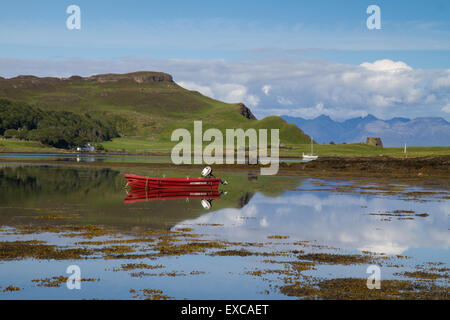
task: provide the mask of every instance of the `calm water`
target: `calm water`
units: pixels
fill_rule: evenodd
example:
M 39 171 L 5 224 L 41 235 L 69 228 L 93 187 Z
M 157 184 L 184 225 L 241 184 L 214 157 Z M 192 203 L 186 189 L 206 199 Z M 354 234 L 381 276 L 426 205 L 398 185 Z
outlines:
M 20 290 L 12 292 L 0 292 L 0 299 L 62 299 L 96 298 L 129 299 L 135 295 L 129 289 L 137 291 L 148 288 L 160 290 L 166 295 L 178 299 L 288 299 L 277 287 L 283 284 L 283 278 L 275 272 L 262 277 L 251 275 L 252 271 L 278 268 L 270 259 L 279 263 L 296 257 L 284 253 L 299 249 L 299 243 L 308 244 L 300 246 L 305 253 L 328 252 L 342 254 L 357 254 L 368 251 L 392 257 L 405 256 L 399 268 L 383 263 L 382 272 L 383 279 L 400 279 L 399 271 L 412 270 L 431 262 L 447 269 L 450 265 L 449 242 L 450 191 L 444 186 L 411 185 L 400 182 L 333 180 L 292 177 L 259 177 L 242 173 L 220 175 L 230 183 L 220 189 L 227 192 L 211 202 L 212 208 L 207 210 L 202 207 L 200 199 L 151 200 L 125 204 L 127 193 L 121 171 L 108 169 L 89 169 L 78 167 L 2 165 L 0 169 L 0 241 L 37 240 L 63 248 L 76 248 L 82 246 L 79 242 L 132 239 L 149 230 L 156 232 L 186 230 L 197 239 L 229 243 L 234 250 L 243 249 L 266 254 L 262 255 L 213 255 L 214 249 L 188 254 L 129 258 L 67 259 L 59 260 L 31 257 L 21 257 L 0 260 L 0 287 L 17 286 Z M 308 276 L 327 278 L 353 277 L 367 279 L 367 264 L 362 263 L 349 265 L 324 263 L 304 272 Z M 100 279 L 92 282 L 82 282 L 82 290 L 68 290 L 65 283 L 57 287 L 37 286 L 33 280 L 65 275 L 68 265 L 79 265 L 83 278 Z M 49 225 L 54 229 L 65 225 L 99 225 L 108 228 L 109 233 L 89 238 L 41 228 Z M 157 270 L 116 270 L 124 264 L 137 263 L 162 266 Z M 132 173 L 154 175 L 198 175 L 194 172 L 157 172 L 127 169 Z M 147 243 L 132 244 L 135 253 L 155 252 Z M 148 274 L 137 277 L 132 274 L 141 271 Z M 36 232 L 19 233 L 27 228 Z M 438 280 L 441 284 L 448 285 L 448 281 Z
M 97 154 L 81 153 L 77 154 L 45 153 L 40 154 L 38 153 L 0 153 L 0 158 L 11 160 L 44 160 L 78 162 L 109 162 L 132 163 L 171 163 L 171 159 L 170 156 L 160 155 L 131 155 L 109 154 Z M 309 160 L 298 159 L 294 158 L 295 159 L 279 159 L 283 162 L 308 162 Z M 193 157 L 191 161 L 195 161 Z

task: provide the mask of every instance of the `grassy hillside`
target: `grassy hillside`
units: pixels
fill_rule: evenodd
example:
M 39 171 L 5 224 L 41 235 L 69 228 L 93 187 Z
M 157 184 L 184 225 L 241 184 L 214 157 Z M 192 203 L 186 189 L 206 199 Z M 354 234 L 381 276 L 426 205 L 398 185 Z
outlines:
M 63 149 L 59 149 L 48 146 L 36 141 L 27 141 L 15 139 L 0 139 L 0 152 L 46 152 L 44 153 L 61 152 Z
M 249 109 L 242 104 L 229 104 L 206 97 L 195 91 L 186 90 L 175 83 L 170 75 L 156 72 L 138 72 L 126 74 L 110 74 L 98 75 L 85 78 L 75 76 L 66 79 L 54 78 L 40 78 L 32 76 L 21 76 L 9 79 L 0 78 L 0 97 L 16 101 L 22 101 L 36 106 L 44 110 L 62 110 L 82 114 L 87 113 L 98 119 L 106 119 L 114 124 L 121 137 L 108 144 L 112 150 L 116 150 L 114 146 L 120 146 L 127 150 L 146 150 L 156 144 L 171 146 L 170 137 L 173 130 L 177 128 L 193 128 L 193 120 L 203 120 L 204 130 L 211 127 L 223 130 L 227 128 L 280 128 L 280 142 L 287 144 L 307 143 L 310 138 L 294 125 L 288 124 L 279 117 L 270 117 L 260 120 L 255 120 Z M 131 149 L 126 148 L 130 141 L 133 141 Z

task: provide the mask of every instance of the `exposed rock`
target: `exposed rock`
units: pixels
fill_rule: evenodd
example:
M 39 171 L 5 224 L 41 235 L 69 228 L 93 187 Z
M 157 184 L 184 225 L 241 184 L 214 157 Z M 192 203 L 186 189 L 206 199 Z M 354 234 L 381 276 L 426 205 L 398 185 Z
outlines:
M 366 142 L 366 144 L 374 146 L 378 146 L 383 147 L 383 145 L 381 139 L 382 138 L 376 137 L 367 137 Z
M 251 120 L 257 120 L 255 116 L 254 116 L 249 108 L 244 105 L 246 104 L 240 103 L 239 104 L 240 110 L 240 114 L 247 118 Z
M 41 86 L 57 86 L 62 84 L 67 81 L 93 81 L 101 83 L 116 82 L 127 80 L 131 80 L 138 83 L 167 82 L 171 84 L 174 84 L 172 76 L 168 74 L 159 72 L 138 72 L 123 74 L 102 74 L 85 77 L 74 75 L 68 78 L 44 77 L 40 78 L 32 75 L 20 75 L 14 78 L 6 79 L 13 88 L 29 88 Z
M 18 76 L 10 79 L 13 80 L 30 80 L 39 79 L 38 77 L 31 75 L 20 75 Z
M 91 76 L 86 79 L 91 80 L 97 81 L 102 83 L 107 82 L 117 82 L 123 80 L 133 80 L 138 83 L 142 83 L 161 82 L 165 81 L 168 82 L 173 82 L 173 79 L 171 75 L 165 73 L 155 72 L 134 72 L 136 73 L 118 74 L 103 74 Z
M 83 77 L 75 75 L 74 75 L 70 77 L 69 80 L 74 81 L 78 81 L 83 79 Z

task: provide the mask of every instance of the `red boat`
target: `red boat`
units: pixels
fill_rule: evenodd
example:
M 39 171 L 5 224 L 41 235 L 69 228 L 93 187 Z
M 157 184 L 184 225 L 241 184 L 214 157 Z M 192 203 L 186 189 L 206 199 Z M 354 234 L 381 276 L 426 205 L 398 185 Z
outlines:
M 138 189 L 167 189 L 210 190 L 217 189 L 220 183 L 227 184 L 227 181 L 214 177 L 214 176 L 210 167 L 205 167 L 202 172 L 202 177 L 193 177 L 171 178 L 148 177 L 129 174 L 124 175 L 130 187 Z
M 184 178 L 164 178 L 152 177 L 138 176 L 130 174 L 124 174 L 125 177 L 130 187 L 134 188 L 145 189 L 163 189 L 167 188 L 174 189 L 191 189 L 206 190 L 217 189 L 222 179 L 216 178 L 188 177 Z
M 139 189 L 133 189 L 128 193 L 126 197 L 123 201 L 125 203 L 132 203 L 144 201 L 158 200 L 175 199 L 187 199 L 185 198 L 194 199 L 220 199 L 221 194 L 218 190 L 210 191 L 205 191 L 166 189 L 155 189 L 151 190 Z

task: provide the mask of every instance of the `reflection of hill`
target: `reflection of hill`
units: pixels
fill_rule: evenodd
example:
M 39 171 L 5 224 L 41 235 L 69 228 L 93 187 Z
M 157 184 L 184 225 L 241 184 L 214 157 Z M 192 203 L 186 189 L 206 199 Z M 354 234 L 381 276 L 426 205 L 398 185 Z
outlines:
M 43 166 L 6 166 L 0 168 L 0 225 L 37 224 L 88 224 L 105 225 L 128 229 L 136 227 L 166 229 L 187 219 L 194 219 L 205 213 L 225 208 L 241 208 L 248 204 L 255 192 L 262 192 L 270 196 L 281 194 L 287 189 L 299 183 L 298 178 L 261 177 L 256 180 L 249 181 L 245 175 L 225 176 L 230 183 L 225 189 L 228 193 L 220 199 L 214 200 L 212 208 L 208 211 L 201 206 L 200 199 L 187 199 L 163 200 L 126 204 L 122 203 L 127 193 L 123 188 L 125 181 L 119 171 L 107 169 Z
M 118 186 L 116 182 L 119 173 L 110 169 L 92 170 L 80 170 L 69 168 L 42 166 L 43 167 L 30 166 L 26 167 L 18 166 L 16 167 L 6 167 L 0 168 L 0 203 L 3 205 L 20 201 L 28 202 L 32 199 L 37 199 L 46 195 L 52 197 L 64 196 L 70 194 L 88 194 L 90 190 L 95 190 L 107 189 Z

